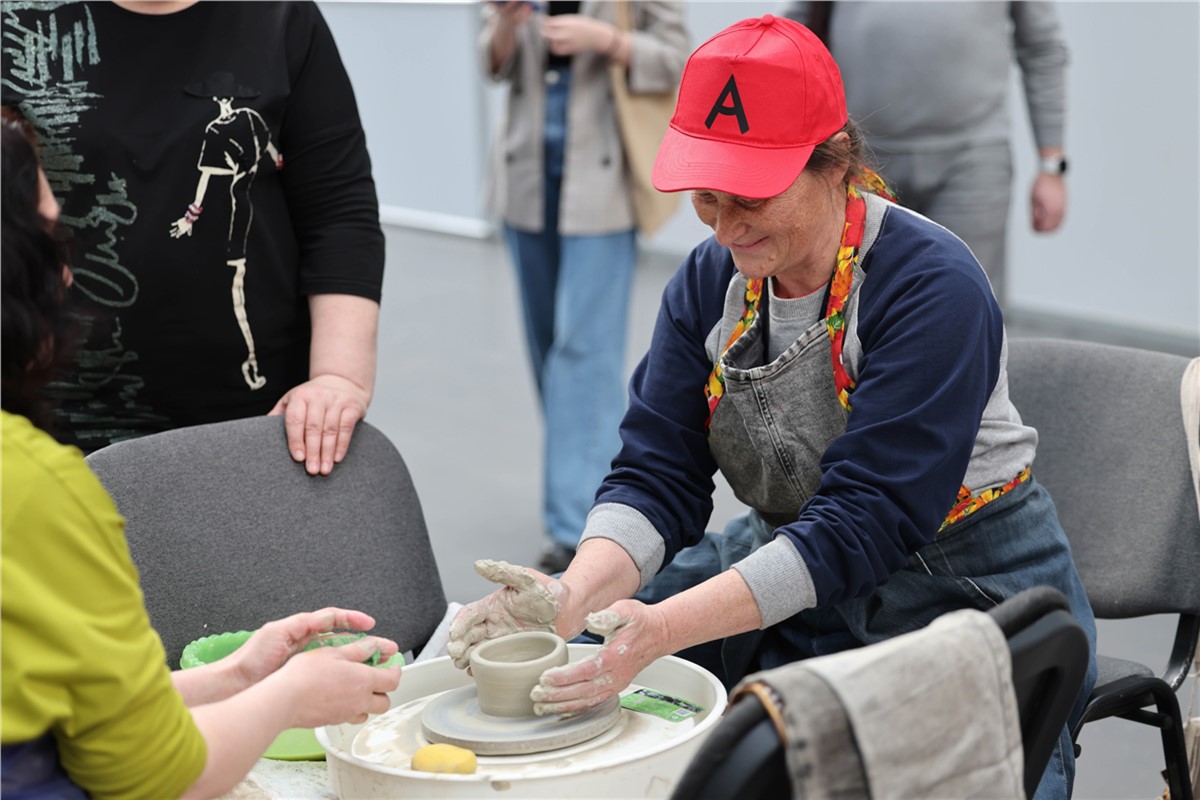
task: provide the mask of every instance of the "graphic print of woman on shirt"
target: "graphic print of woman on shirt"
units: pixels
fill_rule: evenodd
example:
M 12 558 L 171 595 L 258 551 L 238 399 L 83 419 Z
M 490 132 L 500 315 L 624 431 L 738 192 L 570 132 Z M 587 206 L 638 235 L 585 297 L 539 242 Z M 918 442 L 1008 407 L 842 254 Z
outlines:
M 229 189 L 231 202 L 226 263 L 235 270 L 231 289 L 234 313 L 247 345 L 248 356 L 241 366 L 244 379 L 253 391 L 266 385 L 266 378 L 259 374 L 254 342 L 246 310 L 244 287 L 246 264 L 246 244 L 253 216 L 250 192 L 259 163 L 265 154 L 271 158 L 276 169 L 283 169 L 283 157 L 271 141 L 269 129 L 261 115 L 250 107 L 233 108 L 233 97 L 212 97 L 219 107 L 218 116 L 207 124 L 197 166 L 200 174 L 194 200 L 184 215 L 172 224 L 170 234 L 174 238 L 190 235 L 203 209 L 203 201 L 211 177 L 215 175 L 231 176 Z

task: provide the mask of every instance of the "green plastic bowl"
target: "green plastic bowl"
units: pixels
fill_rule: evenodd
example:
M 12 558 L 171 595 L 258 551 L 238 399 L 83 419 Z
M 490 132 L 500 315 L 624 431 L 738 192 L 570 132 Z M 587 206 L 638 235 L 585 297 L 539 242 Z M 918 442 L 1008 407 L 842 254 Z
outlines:
M 189 643 L 181 653 L 180 668 L 187 669 L 215 662 L 231 654 L 247 641 L 254 632 L 245 630 L 210 635 Z M 312 729 L 294 728 L 283 731 L 266 750 L 264 757 L 277 760 L 324 760 L 325 752 L 318 742 Z M 304 650 L 325 646 L 340 646 L 355 641 L 367 634 L 359 632 L 328 634 L 309 644 Z M 398 653 L 381 666 L 404 666 L 403 656 Z M 366 663 L 379 667 L 379 654 L 377 650 Z
M 187 669 L 215 662 L 231 654 L 249 639 L 254 631 L 241 631 L 215 634 L 198 639 L 188 644 L 182 651 L 179 664 L 181 669 Z

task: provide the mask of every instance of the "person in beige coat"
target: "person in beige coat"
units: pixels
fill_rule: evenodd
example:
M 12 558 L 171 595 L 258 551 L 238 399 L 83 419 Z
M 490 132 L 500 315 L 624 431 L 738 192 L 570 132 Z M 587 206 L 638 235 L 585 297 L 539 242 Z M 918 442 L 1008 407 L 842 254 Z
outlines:
M 625 408 L 624 356 L 630 288 L 636 260 L 636 234 L 630 182 L 614 107 L 610 70 L 613 61 L 625 66 L 630 93 L 674 90 L 690 48 L 680 2 L 631 2 L 632 30 L 616 25 L 617 2 L 488 2 L 484 8 L 486 23 L 478 41 L 481 61 L 488 79 L 509 84 L 507 106 L 496 135 L 487 189 L 489 208 L 501 218 L 518 279 L 529 353 L 545 422 L 544 523 L 549 540 L 539 565 L 548 572 L 562 571 L 573 556 L 598 486 L 619 447 L 618 427 Z

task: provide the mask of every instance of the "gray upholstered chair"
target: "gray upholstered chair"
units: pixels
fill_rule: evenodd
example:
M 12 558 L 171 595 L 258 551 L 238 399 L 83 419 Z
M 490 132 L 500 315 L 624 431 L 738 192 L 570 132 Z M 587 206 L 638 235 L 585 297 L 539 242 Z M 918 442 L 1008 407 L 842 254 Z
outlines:
M 1116 619 L 1163 614 L 1179 615 L 1173 647 L 1161 676 L 1145 664 L 1099 656 L 1099 676 L 1074 735 L 1086 722 L 1116 716 L 1160 728 L 1171 799 L 1188 800 L 1193 796 L 1188 777 L 1181 716 L 1175 692 L 1186 678 L 1200 631 L 1200 517 L 1190 467 L 1181 403 L 1181 381 L 1189 362 L 1185 357 L 1129 348 L 1051 339 L 1015 339 L 1010 342 L 1008 371 L 1010 394 L 1024 421 L 1039 430 L 1039 443 L 1033 474 L 1051 492 L 1096 617 Z
M 181 651 L 188 642 L 212 633 L 250 629 L 292 613 L 334 605 L 363 610 L 376 618 L 376 632 L 397 641 L 402 652 L 421 649 L 444 616 L 447 604 L 417 495 L 403 459 L 389 440 L 375 427 L 360 421 L 345 459 L 329 476 L 311 477 L 287 453 L 282 417 L 257 417 L 180 429 L 111 445 L 89 455 L 88 461 L 126 519 L 126 535 L 139 572 L 151 621 L 163 640 L 171 667 L 177 666 Z

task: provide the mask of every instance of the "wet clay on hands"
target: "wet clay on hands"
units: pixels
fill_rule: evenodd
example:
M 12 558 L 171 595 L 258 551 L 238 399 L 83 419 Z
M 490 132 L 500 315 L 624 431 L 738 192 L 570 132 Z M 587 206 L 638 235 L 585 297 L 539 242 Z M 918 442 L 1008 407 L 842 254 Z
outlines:
M 503 561 L 484 559 L 475 562 L 475 571 L 487 580 L 502 584 L 501 588 L 481 599 L 467 605 L 452 623 L 447 651 L 458 668 L 468 668 L 470 651 L 481 642 L 528 630 L 541 630 L 553 633 L 560 605 L 554 594 L 525 568 Z

